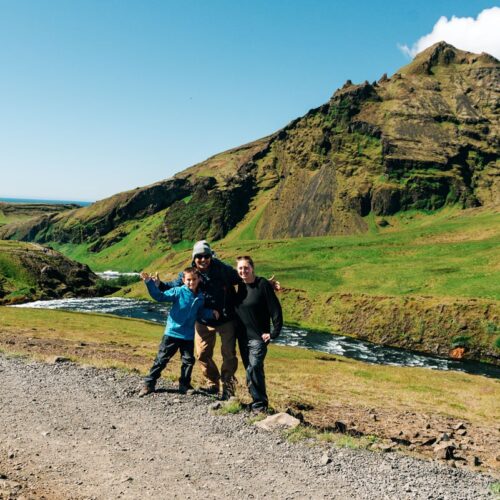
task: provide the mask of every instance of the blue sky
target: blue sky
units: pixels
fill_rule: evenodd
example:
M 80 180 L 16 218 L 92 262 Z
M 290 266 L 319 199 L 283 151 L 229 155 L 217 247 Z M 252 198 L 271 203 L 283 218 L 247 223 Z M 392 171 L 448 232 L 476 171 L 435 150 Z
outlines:
M 0 196 L 86 200 L 91 201 L 170 177 L 177 172 L 212 155 L 274 132 L 295 118 L 327 101 L 336 89 L 349 79 L 355 82 L 378 79 L 384 72 L 390 74 L 409 62 L 409 56 L 398 47 L 405 45 L 407 54 L 422 36 L 430 33 L 440 16 L 475 17 L 482 11 L 498 5 L 494 2 L 447 0 L 411 2 L 367 1 L 270 0 L 138 1 L 116 0 L 0 0 Z

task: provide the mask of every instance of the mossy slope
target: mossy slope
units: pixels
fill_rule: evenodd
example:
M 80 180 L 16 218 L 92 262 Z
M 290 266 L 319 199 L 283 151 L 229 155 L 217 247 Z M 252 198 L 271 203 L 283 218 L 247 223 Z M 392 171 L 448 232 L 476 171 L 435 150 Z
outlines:
M 348 81 L 326 104 L 310 111 L 271 136 L 217 155 L 166 180 L 152 185 L 122 193 L 70 213 L 41 218 L 35 222 L 7 226 L 0 230 L 0 238 L 89 245 L 89 251 L 97 252 L 121 239 L 120 227 L 130 221 L 139 221 L 165 209 L 162 225 L 155 238 L 172 244 L 202 238 L 221 239 L 244 219 L 257 202 L 262 203 L 260 219 L 254 230 L 256 237 L 270 239 L 294 237 L 366 233 L 370 228 L 364 218 L 369 214 L 380 216 L 413 209 L 435 210 L 449 204 L 457 204 L 463 207 L 499 206 L 499 125 L 498 114 L 499 62 L 491 56 L 467 53 L 441 42 L 418 55 L 413 62 L 389 78 L 384 75 L 378 82 L 355 85 Z

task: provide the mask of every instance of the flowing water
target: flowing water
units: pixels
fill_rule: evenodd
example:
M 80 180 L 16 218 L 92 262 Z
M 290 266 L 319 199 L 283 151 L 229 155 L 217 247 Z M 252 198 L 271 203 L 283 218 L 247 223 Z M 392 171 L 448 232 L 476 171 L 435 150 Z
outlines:
M 278 344 L 304 348 L 327 353 L 340 355 L 370 363 L 399 366 L 420 367 L 442 370 L 456 370 L 500 379 L 500 367 L 484 363 L 465 361 L 458 361 L 434 357 L 407 350 L 387 347 L 348 337 L 285 326 L 279 338 L 273 342 Z M 12 307 L 21 307 L 55 309 L 84 312 L 112 314 L 118 316 L 146 320 L 164 325 L 169 308 L 168 304 L 140 300 L 110 297 L 106 298 L 68 299 L 41 301 L 18 305 Z

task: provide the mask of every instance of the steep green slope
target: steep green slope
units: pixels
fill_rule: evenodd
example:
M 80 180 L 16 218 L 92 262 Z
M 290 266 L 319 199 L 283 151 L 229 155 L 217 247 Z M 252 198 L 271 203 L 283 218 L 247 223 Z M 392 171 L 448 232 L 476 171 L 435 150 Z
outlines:
M 98 278 L 86 265 L 71 261 L 60 253 L 37 244 L 5 241 L 0 241 L 0 304 L 6 304 L 31 300 L 48 299 L 67 297 L 89 297 L 99 295 Z

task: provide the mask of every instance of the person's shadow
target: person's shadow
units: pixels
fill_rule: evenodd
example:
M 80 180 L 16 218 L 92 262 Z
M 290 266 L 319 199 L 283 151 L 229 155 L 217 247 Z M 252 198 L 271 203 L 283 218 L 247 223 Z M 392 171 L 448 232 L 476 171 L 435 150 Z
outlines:
M 171 393 L 180 394 L 178 390 L 179 389 L 171 388 L 159 388 L 154 390 L 155 393 Z

